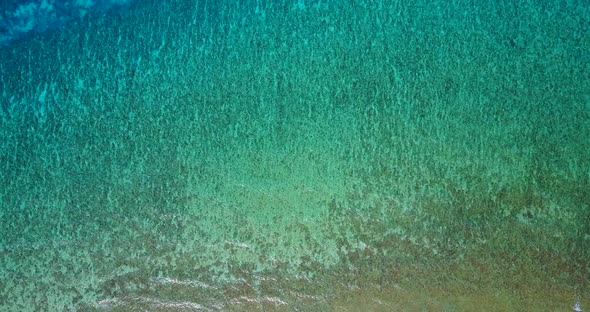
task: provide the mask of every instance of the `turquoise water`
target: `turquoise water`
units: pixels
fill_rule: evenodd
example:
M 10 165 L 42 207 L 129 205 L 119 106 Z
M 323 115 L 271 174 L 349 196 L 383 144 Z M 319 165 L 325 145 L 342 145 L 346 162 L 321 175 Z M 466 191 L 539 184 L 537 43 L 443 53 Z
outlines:
M 590 5 L 577 0 L 556 3 L 443 1 L 243 1 L 227 3 L 170 0 L 154 5 L 147 1 L 107 15 L 90 14 L 69 28 L 32 35 L 1 49 L 0 164 L 0 310 L 164 311 L 227 310 L 233 311 L 292 310 L 313 311 L 572 311 L 577 299 L 583 309 L 590 309 L 590 52 Z

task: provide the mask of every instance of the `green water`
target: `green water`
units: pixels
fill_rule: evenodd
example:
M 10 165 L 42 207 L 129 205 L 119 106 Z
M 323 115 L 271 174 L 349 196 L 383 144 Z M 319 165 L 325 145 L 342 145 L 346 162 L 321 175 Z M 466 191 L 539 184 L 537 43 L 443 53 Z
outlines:
M 145 2 L 110 16 L 89 16 L 71 30 L 37 35 L 0 51 L 0 109 L 0 311 L 216 311 L 570 311 L 578 298 L 582 307 L 590 310 L 590 9 L 584 1 L 537 3 L 517 1 L 297 1 L 188 2 L 169 0 L 155 6 Z

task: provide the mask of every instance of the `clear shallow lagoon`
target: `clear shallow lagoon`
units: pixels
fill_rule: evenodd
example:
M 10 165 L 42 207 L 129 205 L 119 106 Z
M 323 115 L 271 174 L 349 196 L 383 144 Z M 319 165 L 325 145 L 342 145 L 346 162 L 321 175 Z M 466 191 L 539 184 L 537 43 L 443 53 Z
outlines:
M 294 311 L 477 311 L 571 311 L 578 297 L 582 308 L 590 309 L 590 46 L 590 5 L 577 1 L 544 4 L 450 1 L 281 1 L 195 2 L 170 0 L 154 4 L 146 1 L 128 6 L 123 10 L 97 11 L 60 27 L 25 35 L 0 49 L 0 310 L 191 311 Z

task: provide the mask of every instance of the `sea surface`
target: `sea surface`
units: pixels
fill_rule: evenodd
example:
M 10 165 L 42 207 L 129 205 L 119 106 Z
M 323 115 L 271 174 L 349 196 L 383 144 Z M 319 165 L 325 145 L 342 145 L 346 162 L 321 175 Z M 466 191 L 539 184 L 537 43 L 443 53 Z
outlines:
M 0 4 L 0 311 L 571 311 L 590 308 L 590 3 L 586 1 L 509 1 L 429 0 L 403 1 L 282 0 L 43 1 L 11 2 Z

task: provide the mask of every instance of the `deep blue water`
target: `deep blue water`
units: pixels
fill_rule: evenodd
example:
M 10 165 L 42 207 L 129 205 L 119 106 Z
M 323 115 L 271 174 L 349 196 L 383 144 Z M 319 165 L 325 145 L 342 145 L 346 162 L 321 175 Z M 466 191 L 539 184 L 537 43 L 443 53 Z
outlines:
M 32 33 L 46 32 L 59 27 L 68 27 L 70 22 L 83 18 L 89 14 L 108 11 L 112 9 L 119 9 L 130 4 L 134 0 L 27 0 L 23 1 L 11 0 L 4 0 L 0 5 L 0 45 L 6 45 L 11 43 L 20 38 Z

